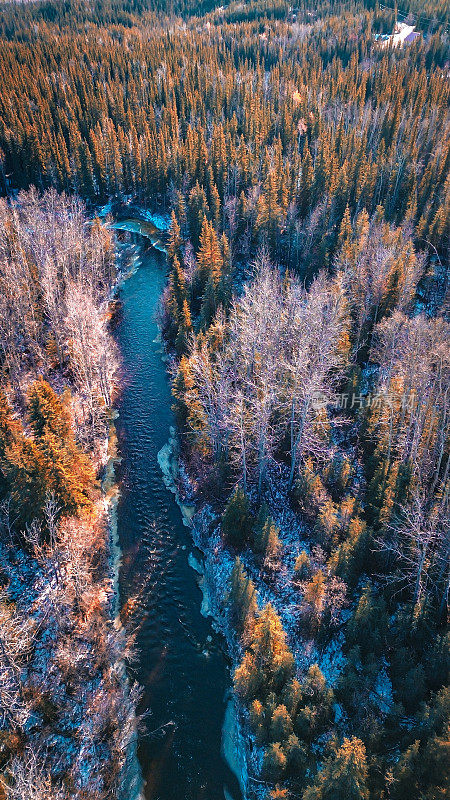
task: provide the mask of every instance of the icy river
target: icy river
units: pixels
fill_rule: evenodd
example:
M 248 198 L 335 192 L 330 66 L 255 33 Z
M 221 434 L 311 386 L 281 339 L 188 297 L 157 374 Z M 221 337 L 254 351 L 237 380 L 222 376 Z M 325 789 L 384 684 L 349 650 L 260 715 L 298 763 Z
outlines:
M 155 316 L 167 276 L 166 256 L 141 236 L 136 234 L 137 267 L 122 285 L 120 292 L 122 306 L 115 331 L 124 367 L 123 390 L 118 407 L 119 415 L 116 424 L 122 461 L 117 470 L 121 491 L 118 513 L 118 530 L 122 556 L 120 575 L 120 594 L 122 605 L 131 597 L 137 596 L 139 626 L 137 639 L 138 657 L 130 672 L 143 687 L 143 697 L 138 712 L 147 714 L 139 742 L 138 753 L 145 784 L 145 800 L 237 800 L 240 796 L 236 780 L 222 756 L 222 731 L 230 676 L 220 638 L 214 633 L 210 621 L 200 614 L 201 593 L 187 558 L 193 549 L 189 530 L 182 524 L 182 516 L 173 496 L 164 486 L 157 456 L 168 440 L 174 421 L 171 406 L 172 400 Z M 138 231 L 141 223 L 132 219 L 129 229 Z

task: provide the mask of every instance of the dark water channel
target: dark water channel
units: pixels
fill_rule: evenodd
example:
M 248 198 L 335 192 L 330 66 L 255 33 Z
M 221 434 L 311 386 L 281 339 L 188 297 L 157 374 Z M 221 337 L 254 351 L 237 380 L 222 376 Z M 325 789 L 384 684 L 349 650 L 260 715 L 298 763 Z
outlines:
M 149 241 L 136 234 L 137 268 L 123 284 L 119 295 L 123 305 L 115 331 L 124 366 L 124 386 L 118 409 L 117 429 L 122 462 L 118 470 L 121 492 L 118 514 L 118 533 L 123 556 L 120 574 L 121 604 L 137 593 L 140 628 L 137 641 L 139 655 L 133 671 L 144 691 L 140 712 L 151 710 L 140 739 L 138 753 L 144 779 L 146 800 L 221 800 L 225 797 L 240 798 L 237 781 L 220 754 L 226 692 L 230 685 L 230 677 L 219 638 L 200 612 L 201 596 L 195 573 L 187 561 L 192 548 L 189 530 L 183 526 L 181 514 L 172 494 L 164 486 L 156 455 L 168 440 L 170 426 L 174 424 L 170 389 L 161 352 L 155 315 L 166 280 L 166 259 L 164 253 L 148 247 Z

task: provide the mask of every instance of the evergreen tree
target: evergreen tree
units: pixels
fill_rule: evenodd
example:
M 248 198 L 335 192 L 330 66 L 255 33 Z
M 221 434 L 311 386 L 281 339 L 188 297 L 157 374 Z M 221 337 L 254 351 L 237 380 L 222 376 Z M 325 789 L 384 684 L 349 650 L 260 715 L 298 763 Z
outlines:
M 269 745 L 266 749 L 264 753 L 262 769 L 262 774 L 264 778 L 274 782 L 281 779 L 283 777 L 287 763 L 287 759 L 279 742 L 276 742 Z
M 234 679 L 236 691 L 244 698 L 250 700 L 257 696 L 265 699 L 271 691 L 278 695 L 292 676 L 294 664 L 292 654 L 286 642 L 286 636 L 279 618 L 272 606 L 268 604 L 262 610 L 255 621 L 251 634 L 251 643 L 240 666 L 236 669 Z
M 354 613 L 348 623 L 347 628 L 346 637 L 348 645 L 358 644 L 364 654 L 373 653 L 380 655 L 383 650 L 383 637 L 388 627 L 388 623 L 384 599 L 376 595 L 371 584 L 369 582 L 364 588 Z
M 52 479 L 52 466 L 48 459 L 35 442 L 29 439 L 22 433 L 14 437 L 13 443 L 7 448 L 2 464 L 2 471 L 5 489 L 9 493 L 11 500 L 10 516 L 17 530 L 22 531 L 27 524 L 37 519 L 42 519 L 42 513 L 47 493 L 55 489 Z
M 369 796 L 367 785 L 368 770 L 366 760 L 366 751 L 363 743 L 358 738 L 344 739 L 343 743 L 336 753 L 327 760 L 316 778 L 315 783 L 304 791 L 302 800 L 368 800 Z
M 229 499 L 222 518 L 222 531 L 227 540 L 235 547 L 242 547 L 249 537 L 251 528 L 251 517 L 248 497 L 239 486 Z
M 337 547 L 330 558 L 329 565 L 332 572 L 340 577 L 347 583 L 354 584 L 358 579 L 362 571 L 366 560 L 369 544 L 369 531 L 365 522 L 357 516 L 350 521 L 345 540 Z
M 76 444 L 69 414 L 61 399 L 56 395 L 48 383 L 41 379 L 31 385 L 28 395 L 28 409 L 30 424 L 36 437 L 32 447 L 37 447 L 43 467 L 46 492 L 53 492 L 61 508 L 64 513 L 77 513 L 81 508 L 90 506 L 94 480 L 92 465 Z
M 209 210 L 205 192 L 203 188 L 197 182 L 189 194 L 188 203 L 187 217 L 191 240 L 195 250 L 199 248 L 201 234 L 203 229 L 204 223 L 209 214 Z
M 326 592 L 326 586 L 325 577 L 323 572 L 320 568 L 313 576 L 304 588 L 304 601 L 309 605 L 314 623 L 318 624 L 324 609 Z
M 192 331 L 192 324 L 187 292 L 185 275 L 183 269 L 177 256 L 174 255 L 172 261 L 172 268 L 169 282 L 168 295 L 165 307 L 168 319 L 164 329 L 170 342 L 174 343 L 178 354 L 181 355 L 187 352 L 189 336 Z
M 65 401 L 67 402 L 68 397 L 59 398 L 47 382 L 41 378 L 31 385 L 28 394 L 28 418 L 35 437 L 41 438 L 46 434 L 52 434 L 62 440 L 69 436 L 71 432 L 71 422 L 70 417 Z
M 178 318 L 178 330 L 175 342 L 175 347 L 178 355 L 183 355 L 189 350 L 189 340 L 192 333 L 192 324 L 190 312 L 186 297 L 183 301 Z
M 7 483 L 6 478 L 7 470 L 6 461 L 8 452 L 13 445 L 16 438 L 21 435 L 22 429 L 20 423 L 14 419 L 7 397 L 3 390 L 0 387 L 0 497 L 7 491 Z
M 273 519 L 268 513 L 266 507 L 262 506 L 261 507 L 254 530 L 254 547 L 256 552 L 260 553 L 269 558 L 276 555 L 280 548 L 279 529 L 275 524 Z
M 352 250 L 351 246 L 352 236 L 352 229 L 349 205 L 347 205 L 341 222 L 337 246 L 339 251 L 341 250 L 344 262 L 349 263 L 351 260 Z
M 240 636 L 243 633 L 247 625 L 251 624 L 256 612 L 256 594 L 254 584 L 248 576 L 244 569 L 240 558 L 236 557 L 230 579 L 230 587 L 228 598 L 232 623 Z
M 295 562 L 294 569 L 294 573 L 296 578 L 302 580 L 307 577 L 310 567 L 310 559 L 306 551 L 302 550 L 297 557 Z
M 314 173 L 311 155 L 306 141 L 303 153 L 301 168 L 301 173 L 299 193 L 299 209 L 301 216 L 305 216 L 309 208 L 312 198 L 311 192 L 312 194 L 313 177 Z
M 259 743 L 263 743 L 267 740 L 266 719 L 266 715 L 264 706 L 259 700 L 255 699 L 252 703 L 249 710 L 249 714 L 251 727 Z
M 273 712 L 270 725 L 270 735 L 273 742 L 284 742 L 292 733 L 292 721 L 285 705 L 279 704 Z
M 172 386 L 172 393 L 175 399 L 173 408 L 179 429 L 183 432 L 190 427 L 195 429 L 199 410 L 196 398 L 195 385 L 188 358 L 183 355 L 180 360 L 176 376 Z
M 181 232 L 175 212 L 172 210 L 171 217 L 171 224 L 169 232 L 169 239 L 167 249 L 167 256 L 170 264 L 173 264 L 175 258 L 177 258 L 180 264 L 182 259 L 181 250 L 181 245 L 182 241 L 181 236 Z

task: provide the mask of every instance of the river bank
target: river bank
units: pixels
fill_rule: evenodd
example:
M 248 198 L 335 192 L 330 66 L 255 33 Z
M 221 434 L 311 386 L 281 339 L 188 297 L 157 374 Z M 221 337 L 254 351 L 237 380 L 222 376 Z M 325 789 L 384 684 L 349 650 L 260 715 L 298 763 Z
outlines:
M 184 525 L 190 529 L 193 543 L 199 552 L 199 557 L 191 554 L 188 562 L 198 575 L 197 581 L 202 593 L 201 613 L 206 617 L 211 617 L 215 630 L 224 638 L 228 654 L 232 662 L 233 669 L 237 666 L 240 653 L 234 633 L 229 624 L 225 612 L 227 588 L 233 565 L 233 560 L 223 547 L 220 536 L 211 535 L 211 527 L 214 523 L 214 517 L 208 505 L 198 511 L 195 504 L 188 499 L 192 493 L 187 474 L 180 458 L 180 451 L 176 431 L 172 427 L 169 440 L 158 454 L 158 460 L 163 476 L 164 484 L 174 495 L 182 515 Z M 238 780 L 243 800 L 248 797 L 249 780 L 247 750 L 248 739 L 242 717 L 242 709 L 232 688 L 229 690 L 222 732 L 222 753 L 230 768 Z
M 101 485 L 106 513 L 108 520 L 109 546 L 109 558 L 112 588 L 111 613 L 114 626 L 126 635 L 120 616 L 119 576 L 122 558 L 122 553 L 119 542 L 117 519 L 117 510 L 120 497 L 120 490 L 116 475 L 116 469 L 121 460 L 118 450 L 118 443 L 115 422 L 118 415 L 114 410 L 111 415 L 105 460 Z M 126 755 L 126 767 L 121 784 L 121 790 L 118 800 L 144 800 L 142 774 L 137 753 L 138 735 L 138 718 L 135 717 L 132 733 Z M 129 696 L 130 682 L 125 664 L 123 661 L 120 666 L 121 679 L 124 686 L 124 692 Z

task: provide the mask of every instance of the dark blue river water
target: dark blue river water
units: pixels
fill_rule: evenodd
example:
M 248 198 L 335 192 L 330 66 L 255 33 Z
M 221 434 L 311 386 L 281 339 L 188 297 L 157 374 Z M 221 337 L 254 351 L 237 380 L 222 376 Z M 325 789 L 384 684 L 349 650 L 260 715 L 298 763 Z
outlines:
M 166 260 L 164 254 L 153 249 L 142 251 L 139 268 L 123 284 L 119 295 L 123 305 L 115 332 L 124 365 L 124 386 L 118 409 L 117 429 L 122 463 L 117 472 L 121 485 L 121 498 L 118 510 L 118 530 L 123 559 L 120 575 L 121 603 L 137 593 L 140 628 L 137 641 L 138 659 L 132 672 L 145 690 L 139 712 L 151 711 L 145 722 L 146 731 L 140 738 L 138 754 L 146 784 L 145 797 L 151 800 L 223 800 L 225 786 L 232 797 L 239 797 L 236 781 L 221 756 L 221 735 L 225 709 L 225 695 L 231 681 L 220 643 L 209 621 L 200 615 L 201 593 L 187 558 L 192 548 L 189 531 L 182 523 L 181 513 L 171 493 L 165 488 L 157 459 L 158 452 L 168 440 L 170 426 L 174 424 L 170 389 L 161 353 L 155 314 L 166 280 Z

